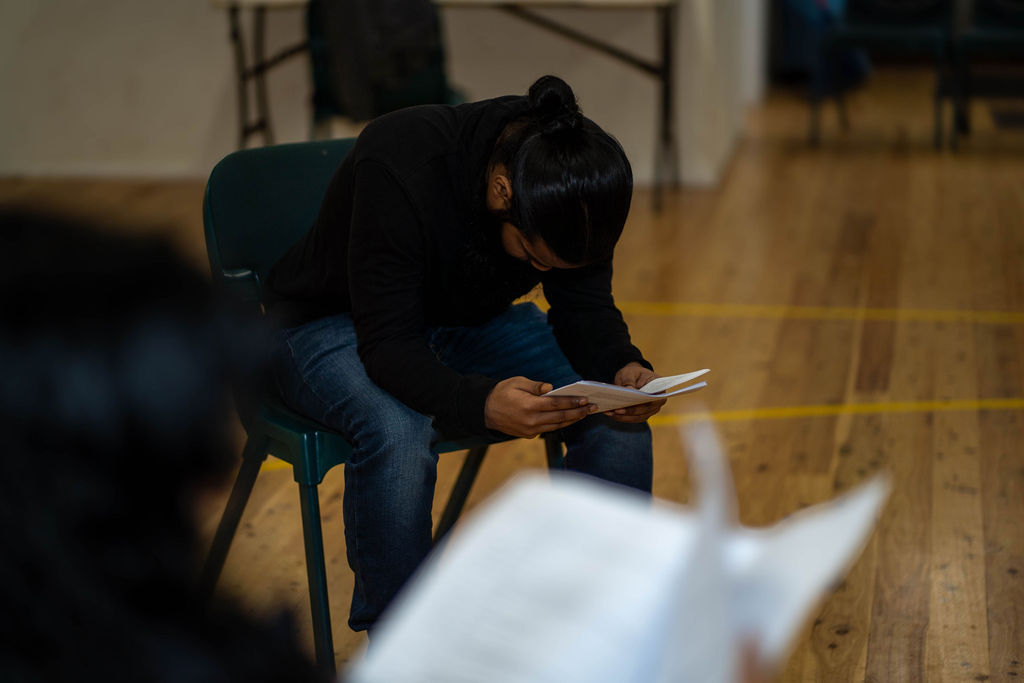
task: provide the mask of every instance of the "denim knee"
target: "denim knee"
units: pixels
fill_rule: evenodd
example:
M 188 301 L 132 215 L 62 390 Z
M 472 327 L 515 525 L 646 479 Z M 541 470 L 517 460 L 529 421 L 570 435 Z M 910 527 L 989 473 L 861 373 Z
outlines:
M 653 476 L 653 451 L 651 430 L 647 423 L 623 423 L 603 415 L 593 415 L 563 430 L 566 446 L 566 468 L 647 492 L 651 492 Z
M 396 460 L 421 454 L 429 459 L 434 432 L 432 419 L 395 401 L 396 405 L 386 406 L 376 406 L 374 410 L 355 416 L 348 416 L 348 435 L 354 451 L 354 460 L 361 461 L 380 455 Z

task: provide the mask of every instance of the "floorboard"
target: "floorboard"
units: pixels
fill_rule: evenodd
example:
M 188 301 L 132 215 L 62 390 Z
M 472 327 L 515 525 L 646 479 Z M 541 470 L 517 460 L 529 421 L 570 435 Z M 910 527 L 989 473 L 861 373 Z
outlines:
M 735 475 L 742 522 L 761 526 L 845 490 L 881 470 L 893 477 L 893 493 L 871 543 L 801 633 L 779 681 L 1016 681 L 1024 658 L 1024 177 L 1024 135 L 993 128 L 984 102 L 975 103 L 975 130 L 958 153 L 933 150 L 928 76 L 914 69 L 880 70 L 848 102 L 851 129 L 841 132 L 828 108 L 820 147 L 806 146 L 806 106 L 793 93 L 775 92 L 753 110 L 721 186 L 669 192 L 663 213 L 653 214 L 647 190 L 639 189 L 616 259 L 615 290 L 637 345 L 665 374 L 712 367 L 708 390 L 670 402 L 654 424 L 656 496 L 686 503 L 692 494 L 677 431 L 695 412 L 707 411 L 718 424 Z M 0 204 L 83 216 L 116 230 L 153 232 L 167 236 L 197 265 L 204 268 L 201 209 L 202 181 L 0 179 Z M 272 461 L 261 474 L 220 585 L 256 612 L 288 607 L 308 641 L 309 619 L 296 490 L 289 471 Z M 321 493 L 338 666 L 357 655 L 364 640 L 344 626 L 352 580 L 345 561 L 340 506 L 344 477 L 331 471 Z M 541 443 L 522 441 L 496 446 L 488 456 L 468 504 L 476 506 L 518 470 L 544 467 Z M 435 516 L 452 485 L 461 455 L 442 456 Z M 205 538 L 211 537 L 226 491 L 208 497 L 198 513 Z

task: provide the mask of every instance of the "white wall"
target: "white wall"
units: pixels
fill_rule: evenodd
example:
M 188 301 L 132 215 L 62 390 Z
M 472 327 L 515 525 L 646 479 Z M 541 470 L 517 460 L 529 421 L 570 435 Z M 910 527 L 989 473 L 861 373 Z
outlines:
M 0 174 L 189 176 L 204 177 L 218 159 L 235 148 L 237 131 L 234 83 L 226 13 L 201 0 L 0 0 Z M 305 60 L 301 56 L 272 75 L 272 106 L 284 140 L 302 139 L 308 135 L 306 104 L 309 89 Z M 303 39 L 302 13 L 297 10 L 273 11 L 268 28 L 269 45 L 283 45 Z
M 657 84 L 656 80 L 610 57 L 573 43 L 565 38 L 497 9 L 449 8 L 443 14 L 451 80 L 472 100 L 510 93 L 524 93 L 537 77 L 549 73 L 560 76 L 573 87 L 585 113 L 620 140 L 632 161 L 638 181 L 649 180 L 653 169 L 653 153 L 655 137 Z M 653 11 L 609 10 L 551 9 L 537 12 L 653 61 L 657 59 L 656 24 Z
M 3 0 L 0 11 L 0 175 L 123 175 L 204 177 L 219 158 L 236 147 L 237 128 L 234 81 L 226 15 L 202 0 Z M 524 91 L 538 75 L 555 72 L 574 86 L 586 112 L 621 140 L 633 163 L 638 185 L 652 179 L 656 116 L 656 82 L 645 74 L 495 9 L 447 8 L 442 15 L 448 50 L 450 80 L 471 99 Z M 753 44 L 763 31 L 763 0 L 681 0 L 677 38 L 677 129 L 684 182 L 710 185 L 721 175 L 735 144 L 745 105 L 763 89 L 761 48 Z M 656 25 L 651 10 L 550 10 L 548 15 L 653 60 L 657 55 Z M 275 69 L 269 77 L 272 113 L 279 143 L 309 137 L 309 78 L 306 57 L 300 56 Z M 268 14 L 268 53 L 303 39 L 303 11 L 286 8 Z
M 742 0 L 740 4 L 742 23 L 739 35 L 741 43 L 740 72 L 740 90 L 741 102 L 748 106 L 759 102 L 764 96 L 767 84 L 768 38 L 767 34 L 768 20 L 768 9 L 766 0 Z

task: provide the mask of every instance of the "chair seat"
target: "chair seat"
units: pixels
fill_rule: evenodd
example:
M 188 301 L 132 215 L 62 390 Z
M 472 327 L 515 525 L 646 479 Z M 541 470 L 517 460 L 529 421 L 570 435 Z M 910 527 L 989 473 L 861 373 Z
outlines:
M 1024 52 L 1024 27 L 1002 29 L 998 28 L 984 29 L 975 28 L 963 31 L 957 37 L 956 46 L 962 49 L 977 50 L 997 50 L 1001 52 L 1009 52 L 1017 54 Z
M 262 433 L 270 439 L 268 453 L 293 465 L 296 481 L 301 484 L 318 485 L 331 468 L 345 463 L 351 455 L 351 446 L 343 436 L 333 429 L 293 411 L 276 395 L 267 395 L 258 409 L 259 420 L 248 421 L 246 426 L 251 437 L 254 432 Z M 497 436 L 493 439 L 476 436 L 455 437 L 435 431 L 434 450 L 438 453 L 447 453 L 484 447 L 513 439 L 513 437 Z
M 898 52 L 910 52 L 943 46 L 947 33 L 940 27 L 861 26 L 857 25 L 844 25 L 826 33 L 825 40 L 829 46 L 861 46 L 869 43 L 874 50 L 883 47 Z
M 341 434 L 288 408 L 279 398 L 267 396 L 258 409 L 259 418 L 247 425 L 250 437 L 260 432 L 270 439 L 267 448 L 268 453 L 292 465 L 295 479 L 299 484 L 318 485 L 331 468 L 347 461 L 351 453 L 351 447 Z

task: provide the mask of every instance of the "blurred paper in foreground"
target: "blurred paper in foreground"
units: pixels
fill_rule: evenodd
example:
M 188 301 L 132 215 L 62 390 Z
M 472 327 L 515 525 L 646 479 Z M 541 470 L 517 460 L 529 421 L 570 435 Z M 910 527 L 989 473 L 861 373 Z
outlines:
M 444 682 L 516 683 L 602 683 L 692 681 L 702 683 L 733 682 L 741 642 L 753 643 L 763 664 L 779 666 L 807 616 L 861 550 L 887 496 L 888 486 L 881 476 L 833 501 L 807 509 L 765 530 L 740 527 L 736 521 L 732 480 L 712 427 L 702 424 L 688 429 L 686 439 L 699 500 L 695 509 L 654 501 L 628 490 L 578 475 L 534 473 L 517 476 L 475 514 L 457 527 L 445 547 L 430 557 L 381 621 L 367 654 L 348 671 L 348 680 L 358 683 Z

